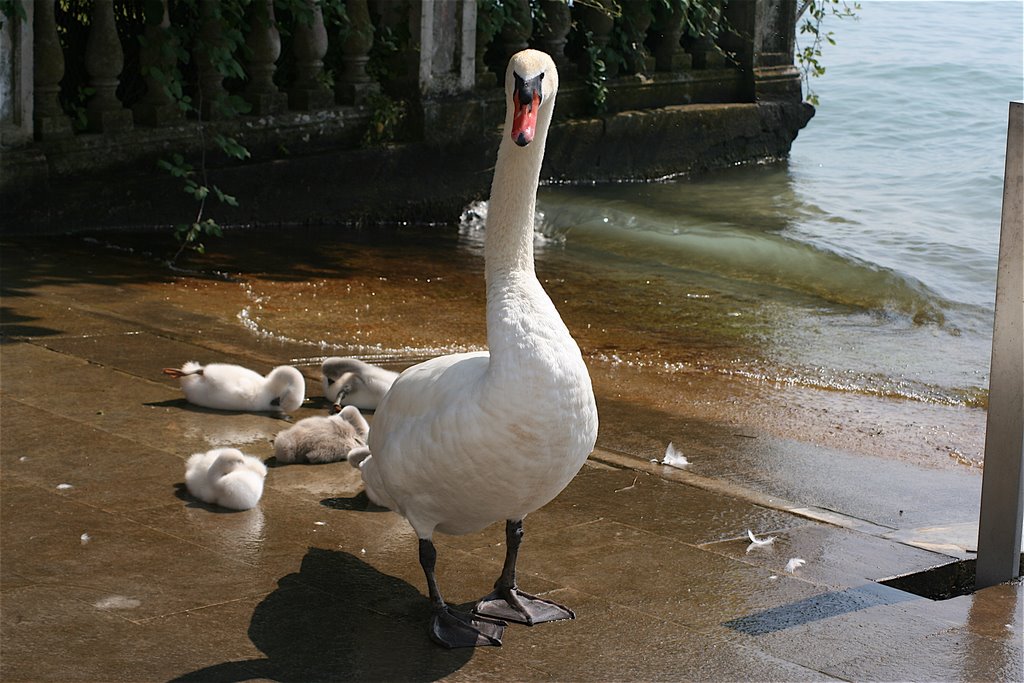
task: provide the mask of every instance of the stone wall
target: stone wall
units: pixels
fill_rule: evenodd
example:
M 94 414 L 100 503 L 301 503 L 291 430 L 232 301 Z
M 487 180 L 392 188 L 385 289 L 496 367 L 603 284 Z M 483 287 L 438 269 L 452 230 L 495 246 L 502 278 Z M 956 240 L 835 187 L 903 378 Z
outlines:
M 281 62 L 281 41 L 272 22 L 254 14 L 247 38 L 247 77 L 237 91 L 253 103 L 253 113 L 228 120 L 184 118 L 153 93 L 152 82 L 133 100 L 111 84 L 127 68 L 109 53 L 118 49 L 113 1 L 95 0 L 90 30 L 106 33 L 88 44 L 104 46 L 89 78 L 104 84 L 104 101 L 86 103 L 84 131 L 76 132 L 57 99 L 64 60 L 80 58 L 55 39 L 56 16 L 52 0 L 29 3 L 29 21 L 13 27 L 8 20 L 0 41 L 12 57 L 0 77 L 10 103 L 1 107 L 0 224 L 5 231 L 60 231 L 78 228 L 170 225 L 191 220 L 196 205 L 177 179 L 156 168 L 156 161 L 177 152 L 196 165 L 203 159 L 212 182 L 238 198 L 238 208 L 210 205 L 221 224 L 415 220 L 451 222 L 469 200 L 486 196 L 504 112 L 503 94 L 495 78 L 508 54 L 529 43 L 555 54 L 563 80 L 543 173 L 546 180 L 595 182 L 651 179 L 783 156 L 814 110 L 801 101 L 799 74 L 793 65 L 794 0 L 732 0 L 719 5 L 718 26 L 709 36 L 687 36 L 682 30 L 684 15 L 670 15 L 659 0 L 621 0 L 618 18 L 597 16 L 586 6 L 569 7 L 559 0 L 533 0 L 546 10 L 543 19 L 486 37 L 477 30 L 488 0 L 347 0 L 349 27 L 333 36 L 320 16 L 312 26 L 290 26 L 292 52 L 325 56 L 330 40 L 342 41 L 332 92 L 315 73 L 302 74 L 294 57 L 288 84 L 272 78 L 275 63 Z M 409 114 L 394 143 L 369 146 L 364 141 L 379 91 L 406 102 Z M 390 69 L 391 81 L 372 80 L 366 69 L 374 38 L 385 25 L 406 30 L 411 37 L 394 58 L 407 68 Z M 609 66 L 606 108 L 598 115 L 584 75 L 590 64 L 572 47 L 578 31 L 589 31 Z M 235 137 L 251 151 L 251 158 L 241 162 L 226 157 L 209 142 L 218 134 Z M 637 51 L 621 59 L 600 41 L 632 33 Z M 226 86 L 201 77 L 196 94 L 207 88 L 207 103 Z M 161 22 L 144 27 L 151 46 L 171 19 L 166 12 Z M 508 4 L 529 10 L 528 0 L 506 0 Z M 217 0 L 204 0 L 199 5 L 208 13 Z M 251 6 L 267 13 L 273 2 Z M 35 72 L 24 65 L 31 54 Z

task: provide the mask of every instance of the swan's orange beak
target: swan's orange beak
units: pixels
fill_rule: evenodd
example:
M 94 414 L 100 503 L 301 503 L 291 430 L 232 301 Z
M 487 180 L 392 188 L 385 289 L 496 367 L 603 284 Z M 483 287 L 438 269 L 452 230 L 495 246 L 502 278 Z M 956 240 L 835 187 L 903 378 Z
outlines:
M 513 94 L 513 118 L 511 136 L 514 142 L 521 147 L 528 145 L 533 139 L 536 131 L 537 116 L 541 99 L 541 83 L 543 74 L 528 80 L 523 79 L 515 73 L 515 88 Z
M 540 103 L 540 93 L 534 93 L 532 100 L 527 105 L 523 105 L 516 97 L 511 134 L 512 139 L 520 146 L 525 146 L 533 140 L 536 128 L 537 111 Z

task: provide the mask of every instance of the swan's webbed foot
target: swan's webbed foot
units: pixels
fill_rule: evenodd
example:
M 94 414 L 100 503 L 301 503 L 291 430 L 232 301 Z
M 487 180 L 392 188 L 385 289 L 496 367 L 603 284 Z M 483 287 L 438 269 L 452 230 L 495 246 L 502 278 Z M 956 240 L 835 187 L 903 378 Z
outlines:
M 437 584 L 435 573 L 436 551 L 430 538 L 420 538 L 419 543 L 419 551 L 420 563 L 424 570 L 432 605 L 432 614 L 429 627 L 430 637 L 435 643 L 450 648 L 486 646 L 500 646 L 505 622 L 482 617 L 478 618 L 470 614 L 457 611 L 448 606 L 443 599 Z
M 575 618 L 575 613 L 570 609 L 560 604 L 525 593 L 514 587 L 505 589 L 499 588 L 480 600 L 474 608 L 474 613 L 478 615 L 532 626 L 541 623 Z
M 506 624 L 502 621 L 489 619 L 485 617 L 477 618 L 472 615 L 455 610 L 445 605 L 434 610 L 430 623 L 430 637 L 436 643 L 449 648 L 488 646 L 502 646 L 501 638 Z
M 523 537 L 523 526 L 522 519 L 506 521 L 506 557 L 501 575 L 494 585 L 494 591 L 480 600 L 474 608 L 474 612 L 479 615 L 529 625 L 561 620 L 575 619 L 575 612 L 555 602 L 539 598 L 519 590 L 516 583 L 516 566 L 519 548 Z

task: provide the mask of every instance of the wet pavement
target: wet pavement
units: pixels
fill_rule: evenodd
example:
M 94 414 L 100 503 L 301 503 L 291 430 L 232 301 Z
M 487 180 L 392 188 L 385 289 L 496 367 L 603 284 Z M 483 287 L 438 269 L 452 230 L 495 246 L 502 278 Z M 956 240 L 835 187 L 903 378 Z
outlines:
M 276 416 L 222 413 L 191 407 L 159 369 L 191 359 L 239 363 L 260 371 L 310 351 L 286 341 L 258 337 L 233 320 L 210 315 L 173 290 L 176 275 L 86 251 L 51 252 L 5 239 L 0 357 L 0 677 L 3 681 L 312 680 L 905 680 L 1010 681 L 1023 679 L 1024 591 L 1019 583 L 938 601 L 886 586 L 880 580 L 969 558 L 975 476 L 935 475 L 928 483 L 945 482 L 932 494 L 911 496 L 914 480 L 894 469 L 863 475 L 890 478 L 894 489 L 886 493 L 850 480 L 862 461 L 839 450 L 830 453 L 832 487 L 772 489 L 754 477 L 667 468 L 643 456 L 665 448 L 658 414 L 614 393 L 610 378 L 595 378 L 603 423 L 597 451 L 558 499 L 526 519 L 519 583 L 576 609 L 576 621 L 507 629 L 502 648 L 446 651 L 431 644 L 426 633 L 428 606 L 413 533 L 400 516 L 368 506 L 357 473 L 344 463 L 271 467 L 260 506 L 247 512 L 223 512 L 194 501 L 183 490 L 184 461 L 191 453 L 229 445 L 267 460 L 275 434 L 290 424 Z M 497 525 L 471 536 L 437 536 L 439 582 L 450 602 L 467 605 L 489 591 L 504 558 L 503 530 Z M 737 471 L 772 449 L 795 458 L 811 457 L 807 443 L 691 428 L 691 438 L 715 439 L 704 453 L 737 454 Z M 294 419 L 325 413 L 315 363 L 304 365 L 310 398 Z M 770 546 L 751 547 L 746 531 L 777 538 Z M 791 573 L 784 568 L 792 557 L 807 561 Z

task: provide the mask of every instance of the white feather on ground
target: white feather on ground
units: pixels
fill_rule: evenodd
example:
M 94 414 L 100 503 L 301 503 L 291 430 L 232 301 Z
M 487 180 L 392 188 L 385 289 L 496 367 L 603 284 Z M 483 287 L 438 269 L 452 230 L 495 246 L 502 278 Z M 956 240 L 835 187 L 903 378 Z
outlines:
M 799 558 L 791 558 L 785 567 L 785 571 L 790 573 L 794 573 L 796 569 L 801 567 L 807 562 L 803 559 Z
M 262 495 L 267 468 L 259 459 L 232 448 L 220 448 L 201 453 L 194 453 L 186 462 L 185 484 L 190 494 L 204 502 L 235 510 L 246 510 L 255 507 Z
M 680 452 L 676 448 L 673 443 L 670 442 L 662 459 L 661 464 L 678 468 L 684 467 L 690 464 L 686 457 Z
M 747 535 L 751 542 L 746 549 L 746 552 L 750 552 L 753 548 L 762 547 L 772 544 L 776 538 L 775 536 L 770 536 L 762 539 L 758 539 L 751 530 L 747 530 Z
M 370 426 L 355 406 L 346 406 L 338 413 L 328 417 L 320 416 L 304 418 L 291 427 L 278 433 L 274 440 L 275 456 L 278 462 L 283 464 L 300 463 L 325 463 L 345 460 L 353 448 L 365 446 Z

